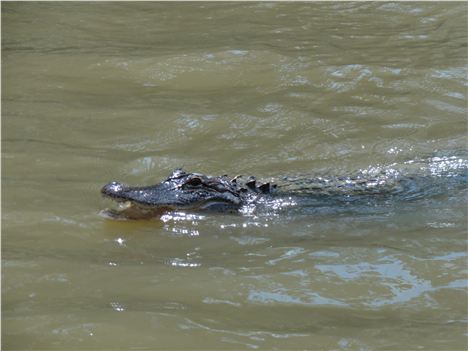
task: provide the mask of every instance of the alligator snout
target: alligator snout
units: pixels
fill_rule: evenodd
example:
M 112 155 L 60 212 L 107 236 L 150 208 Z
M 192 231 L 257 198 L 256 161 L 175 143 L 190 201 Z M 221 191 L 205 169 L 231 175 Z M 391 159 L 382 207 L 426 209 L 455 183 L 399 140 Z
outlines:
M 121 183 L 117 182 L 114 181 L 109 183 L 102 187 L 101 192 L 103 195 L 111 197 L 115 197 L 121 194 L 127 187 L 127 186 Z

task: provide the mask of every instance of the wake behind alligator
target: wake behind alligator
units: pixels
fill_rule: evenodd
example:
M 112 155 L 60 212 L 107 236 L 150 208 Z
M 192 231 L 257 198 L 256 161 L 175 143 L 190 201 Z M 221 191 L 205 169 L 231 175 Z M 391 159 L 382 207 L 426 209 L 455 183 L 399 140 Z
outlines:
M 105 217 L 115 219 L 141 219 L 156 218 L 169 211 L 181 211 L 194 212 L 203 211 L 241 213 L 245 214 L 278 212 L 285 208 L 347 208 L 365 205 L 374 207 L 383 204 L 413 201 L 420 199 L 443 196 L 457 189 L 467 190 L 468 180 L 468 159 L 464 152 L 454 156 L 439 156 L 414 160 L 382 167 L 373 167 L 357 172 L 354 176 L 336 177 L 285 176 L 272 182 L 259 182 L 253 177 L 236 176 L 231 178 L 226 175 L 220 176 L 210 176 L 199 173 L 186 172 L 182 169 L 176 169 L 163 181 L 152 186 L 133 187 L 117 182 L 108 183 L 101 190 L 102 195 L 115 201 L 119 204 L 118 208 L 110 209 L 100 212 Z

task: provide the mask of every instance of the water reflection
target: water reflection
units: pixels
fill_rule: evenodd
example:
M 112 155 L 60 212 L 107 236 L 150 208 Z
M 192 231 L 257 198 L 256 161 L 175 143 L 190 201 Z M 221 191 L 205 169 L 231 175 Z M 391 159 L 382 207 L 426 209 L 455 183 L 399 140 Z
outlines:
M 369 293 L 367 297 L 362 296 L 360 302 L 366 305 L 374 307 L 390 304 L 407 302 L 427 292 L 432 290 L 431 282 L 420 278 L 412 274 L 402 262 L 394 257 L 385 257 L 383 260 L 392 262 L 376 264 L 365 262 L 354 264 L 315 265 L 316 269 L 323 273 L 331 273 L 344 282 L 340 283 L 343 284 L 347 281 L 355 281 L 372 279 L 374 282 L 374 287 Z M 379 285 L 389 291 L 387 298 L 381 298 L 382 292 L 376 294 L 372 290 L 378 290 Z M 376 295 L 380 297 L 375 298 Z
M 193 262 L 193 260 L 188 259 L 174 258 L 166 261 L 166 264 L 173 267 L 182 268 L 196 268 L 201 266 L 202 264 L 197 262 Z
M 308 293 L 304 292 L 305 298 L 300 298 L 289 295 L 287 289 L 281 290 L 281 289 L 275 292 L 261 291 L 250 291 L 248 296 L 248 300 L 253 303 L 271 304 L 276 303 L 284 304 L 303 305 L 307 306 L 324 305 L 347 306 L 349 305 L 339 300 L 324 297 L 317 293 L 312 292 Z
M 160 220 L 164 223 L 163 229 L 173 235 L 195 236 L 199 236 L 201 234 L 197 228 L 199 222 L 204 220 L 205 216 L 197 214 L 181 212 L 169 212 L 161 216 Z
M 110 305 L 113 310 L 117 312 L 124 312 L 125 310 L 125 308 L 121 303 L 117 302 L 111 302 Z

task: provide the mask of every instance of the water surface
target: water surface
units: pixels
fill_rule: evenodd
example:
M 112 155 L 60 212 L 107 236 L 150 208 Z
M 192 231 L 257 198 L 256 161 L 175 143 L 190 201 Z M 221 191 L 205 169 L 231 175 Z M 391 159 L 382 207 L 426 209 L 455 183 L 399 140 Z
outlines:
M 467 277 L 466 272 L 467 187 L 462 178 L 449 187 L 451 181 L 467 172 L 467 3 L 381 3 L 164 3 L 2 2 L 2 345 L 4 349 L 203 349 L 466 350 Z M 103 219 L 97 213 L 110 204 L 99 196 L 100 187 L 113 179 L 140 186 L 160 181 L 176 167 L 209 174 L 254 175 L 265 180 L 308 175 L 330 177 L 400 168 L 415 164 L 414 172 L 432 172 L 444 191 L 428 191 L 413 199 L 344 209 L 342 205 L 295 207 L 262 215 L 170 213 L 155 221 L 115 222 Z

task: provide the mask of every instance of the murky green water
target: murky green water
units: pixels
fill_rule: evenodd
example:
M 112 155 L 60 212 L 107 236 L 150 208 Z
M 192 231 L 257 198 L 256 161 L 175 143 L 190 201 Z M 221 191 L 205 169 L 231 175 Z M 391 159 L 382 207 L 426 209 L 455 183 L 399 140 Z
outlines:
M 441 181 L 468 169 L 467 147 L 467 3 L 96 3 L 2 3 L 2 349 L 203 349 L 464 350 L 467 346 L 466 329 L 467 293 L 467 184 L 431 196 L 430 192 L 414 201 L 393 201 L 382 207 L 343 211 L 332 206 L 305 212 L 302 208 L 262 216 L 171 213 L 156 221 L 112 222 L 97 215 L 109 203 L 100 198 L 99 188 L 112 179 L 132 184 L 149 184 L 161 180 L 175 167 L 211 174 L 253 174 L 264 179 L 307 174 L 337 176 L 384 167 L 397 167 L 426 158 L 429 171 L 434 160 L 446 172 Z

